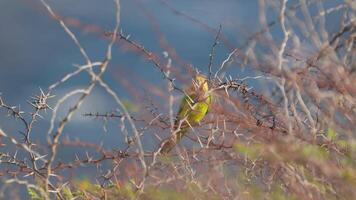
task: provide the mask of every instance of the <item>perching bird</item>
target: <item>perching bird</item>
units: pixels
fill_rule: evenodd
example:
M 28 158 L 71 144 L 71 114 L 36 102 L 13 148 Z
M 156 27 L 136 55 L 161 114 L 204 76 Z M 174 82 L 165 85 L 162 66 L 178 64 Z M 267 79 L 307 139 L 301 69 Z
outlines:
M 197 74 L 192 81 L 192 86 L 188 90 L 183 98 L 177 114 L 176 121 L 175 119 L 173 134 L 168 138 L 161 143 L 159 152 L 162 154 L 168 154 L 182 138 L 186 134 L 190 127 L 198 123 L 204 118 L 207 113 L 212 100 L 211 94 L 208 94 L 209 89 L 207 77 L 201 74 Z

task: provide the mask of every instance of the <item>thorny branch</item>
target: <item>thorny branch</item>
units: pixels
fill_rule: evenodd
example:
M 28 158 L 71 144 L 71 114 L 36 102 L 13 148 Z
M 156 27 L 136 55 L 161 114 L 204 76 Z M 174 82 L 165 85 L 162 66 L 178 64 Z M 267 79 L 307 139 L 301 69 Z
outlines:
M 319 0 L 294 2 L 285 0 L 279 1 L 260 0 L 261 14 L 259 19 L 262 25 L 262 30 L 248 38 L 246 54 L 234 47 L 216 70 L 212 71 L 216 45 L 220 39 L 221 25 L 217 31 L 208 27 L 202 22 L 174 8 L 165 1 L 159 1 L 173 12 L 217 34 L 210 51 L 208 69 L 210 90 L 207 95 L 214 95 L 214 103 L 209 109 L 209 113 L 201 123 L 189 125 L 190 131 L 168 158 L 158 154 L 165 141 L 160 140 L 164 134 L 173 135 L 182 128 L 183 119 L 174 128 L 174 111 L 175 99 L 173 91 L 186 92 L 177 86 L 172 72 L 175 68 L 169 54 L 163 54 L 168 64 L 162 65 L 158 56 L 119 31 L 120 21 L 120 2 L 115 0 L 116 12 L 114 32 L 105 34 L 109 39 L 104 60 L 93 62 L 77 37 L 51 8 L 45 0 L 41 0 L 48 13 L 57 21 L 76 45 L 86 62 L 50 86 L 47 91 L 41 91 L 28 102 L 34 110 L 28 114 L 21 110 L 20 106 L 9 106 L 0 95 L 0 109 L 24 125 L 24 131 L 20 132 L 24 138 L 23 142 L 6 129 L 0 129 L 0 138 L 16 147 L 17 152 L 0 153 L 0 162 L 6 170 L 0 172 L 0 176 L 8 177 L 4 183 L 9 184 L 15 183 L 33 189 L 46 199 L 51 199 L 54 193 L 58 199 L 64 199 L 64 188 L 76 186 L 66 182 L 65 173 L 83 166 L 95 166 L 102 182 L 98 181 L 102 193 L 98 195 L 93 191 L 84 191 L 83 198 L 108 199 L 110 188 L 121 188 L 124 183 L 134 187 L 134 197 L 145 199 L 151 193 L 150 185 L 160 188 L 173 188 L 183 194 L 186 188 L 193 188 L 202 193 L 202 199 L 216 195 L 228 199 L 238 196 L 249 198 L 251 191 L 259 191 L 261 184 L 267 196 L 274 194 L 313 199 L 355 197 L 353 189 L 355 176 L 353 123 L 355 124 L 354 66 L 355 38 L 354 29 L 355 17 L 348 2 L 328 8 Z M 168 83 L 164 107 L 169 109 L 154 112 L 146 108 L 132 115 L 114 88 L 103 80 L 103 76 L 112 58 L 112 47 L 118 40 L 122 40 L 142 53 L 163 76 Z M 109 148 L 103 144 L 85 142 L 79 139 L 63 138 L 63 132 L 73 116 L 98 85 L 116 102 L 118 112 L 107 113 L 86 113 L 82 116 L 115 120 L 126 144 L 121 150 Z M 84 71 L 91 77 L 87 87 L 68 92 L 57 100 L 52 109 L 48 101 L 58 88 Z M 42 112 L 53 109 L 48 132 L 49 148 L 32 141 L 34 125 L 40 121 Z M 226 69 L 233 61 L 240 62 L 247 67 L 252 66 L 253 73 L 240 78 L 234 78 L 225 74 Z M 59 161 L 58 151 L 61 146 L 71 146 L 86 150 L 86 156 L 76 155 L 72 161 Z M 344 17 L 340 27 L 334 34 L 327 31 L 325 17 L 334 12 L 342 12 Z M 81 95 L 56 126 L 56 119 L 63 104 L 75 95 Z M 278 18 L 267 23 L 268 7 L 277 12 Z M 278 41 L 269 29 L 279 25 L 282 37 Z M 315 15 L 309 12 L 308 7 L 315 5 L 320 12 Z M 307 53 L 304 44 L 312 46 L 311 53 Z M 263 46 L 270 51 L 259 52 L 259 45 Z M 151 145 L 146 138 L 158 138 Z M 21 152 L 28 154 L 30 159 L 22 158 Z M 239 175 L 229 177 L 227 170 Z M 226 43 L 225 36 L 221 33 L 221 41 Z M 300 19 L 296 12 L 300 12 L 304 19 Z M 115 184 L 106 187 L 107 182 Z M 176 137 L 168 139 L 176 142 Z M 94 67 L 100 70 L 96 73 Z

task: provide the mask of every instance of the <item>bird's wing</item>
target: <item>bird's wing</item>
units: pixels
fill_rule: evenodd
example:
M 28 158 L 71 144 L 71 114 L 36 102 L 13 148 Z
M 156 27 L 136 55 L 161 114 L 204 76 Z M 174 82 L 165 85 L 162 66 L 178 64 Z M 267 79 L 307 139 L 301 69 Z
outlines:
M 177 121 L 182 119 L 186 117 L 192 109 L 192 108 L 195 104 L 196 103 L 195 96 L 194 94 L 189 94 L 189 96 L 185 95 L 181 102 L 179 109 L 177 113 Z
M 208 108 L 206 114 L 208 114 L 210 109 L 210 106 L 213 100 L 213 96 L 211 94 L 207 97 L 206 101 L 208 105 Z

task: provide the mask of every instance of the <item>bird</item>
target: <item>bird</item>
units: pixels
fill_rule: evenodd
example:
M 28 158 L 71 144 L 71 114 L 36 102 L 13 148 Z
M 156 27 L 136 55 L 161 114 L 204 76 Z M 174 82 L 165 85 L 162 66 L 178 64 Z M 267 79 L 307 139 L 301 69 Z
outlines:
M 191 85 L 188 89 L 181 101 L 181 103 L 177 113 L 173 128 L 172 135 L 161 143 L 160 147 L 158 151 L 161 154 L 168 154 L 182 138 L 188 131 L 190 127 L 199 123 L 206 115 L 212 102 L 212 96 L 209 92 L 209 88 L 208 79 L 205 75 L 201 74 L 196 74 L 192 81 Z

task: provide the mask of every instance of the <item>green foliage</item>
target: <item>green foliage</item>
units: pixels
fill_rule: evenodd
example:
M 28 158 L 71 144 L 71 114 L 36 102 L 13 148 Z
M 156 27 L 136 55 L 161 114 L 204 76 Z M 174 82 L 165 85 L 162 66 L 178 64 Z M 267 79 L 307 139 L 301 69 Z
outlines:
M 343 169 L 342 172 L 342 177 L 345 181 L 354 185 L 356 185 L 356 174 L 355 170 L 351 167 L 347 167 Z
M 72 185 L 76 192 L 74 192 L 68 187 L 64 187 L 62 191 L 62 195 L 68 200 L 73 198 L 86 199 L 93 196 L 100 198 L 104 196 L 108 199 L 137 199 L 139 194 L 138 194 L 136 189 L 128 182 L 121 185 L 112 184 L 105 187 L 100 187 L 99 185 L 91 183 L 88 179 L 83 179 L 79 180 L 75 180 Z M 185 185 L 183 191 L 178 190 L 164 186 L 159 188 L 154 187 L 150 186 L 146 186 L 145 192 L 139 196 L 139 199 L 160 200 L 176 200 L 195 199 L 218 200 L 222 198 L 214 195 L 208 194 L 202 190 L 198 183 L 190 182 Z
M 287 194 L 282 190 L 280 186 L 274 186 L 271 191 L 268 199 L 273 200 L 296 200 L 298 199 L 295 195 L 291 194 Z
M 119 187 L 116 188 L 119 195 L 126 198 L 127 199 L 135 199 L 137 197 L 137 193 L 135 192 L 133 187 L 129 183 L 125 183 L 123 186 Z
M 65 187 L 62 192 L 64 197 L 65 195 L 66 199 L 69 199 L 79 197 L 83 199 L 87 199 L 89 194 L 89 196 L 94 196 L 100 198 L 105 196 L 109 199 L 135 199 L 137 198 L 137 194 L 135 190 L 132 186 L 132 185 L 128 183 L 124 184 L 121 186 L 113 184 L 108 185 L 104 187 L 101 186 L 97 184 L 93 183 L 92 183 L 89 179 L 85 178 L 83 179 L 78 179 L 74 181 L 73 181 L 72 185 L 75 190 L 74 192 L 69 189 L 70 188 Z
M 76 195 L 73 195 L 73 194 L 69 187 L 65 186 L 66 187 L 63 187 L 62 191 L 63 197 L 67 200 L 73 199 Z
M 332 128 L 328 128 L 327 133 L 327 138 L 331 140 L 334 140 L 338 137 L 338 133 L 333 129 Z
M 306 144 L 302 147 L 301 152 L 301 154 L 306 158 L 314 158 L 324 160 L 328 158 L 329 156 L 329 155 L 328 151 L 324 148 L 316 145 Z
M 176 200 L 195 199 L 216 200 L 222 199 L 220 197 L 213 195 L 208 195 L 202 190 L 201 189 L 197 183 L 191 182 L 186 184 L 185 189 L 182 191 L 171 188 L 164 187 L 160 188 L 149 187 L 147 191 L 144 195 L 143 199 L 158 200 Z
M 29 195 L 31 200 L 45 200 L 45 197 L 41 194 L 44 194 L 40 192 L 33 188 L 28 187 L 27 190 L 28 195 Z M 43 190 L 42 192 L 44 192 Z
M 235 143 L 234 146 L 235 150 L 240 153 L 245 154 L 251 159 L 253 160 L 257 158 L 262 153 L 263 149 L 263 145 L 261 144 L 245 145 L 247 144 L 241 143 Z
M 150 189 L 146 195 L 144 196 L 148 199 L 165 200 L 171 199 L 169 200 L 183 200 L 187 198 L 187 194 L 179 193 L 176 191 L 169 189 L 159 189 L 161 190 L 154 189 Z

